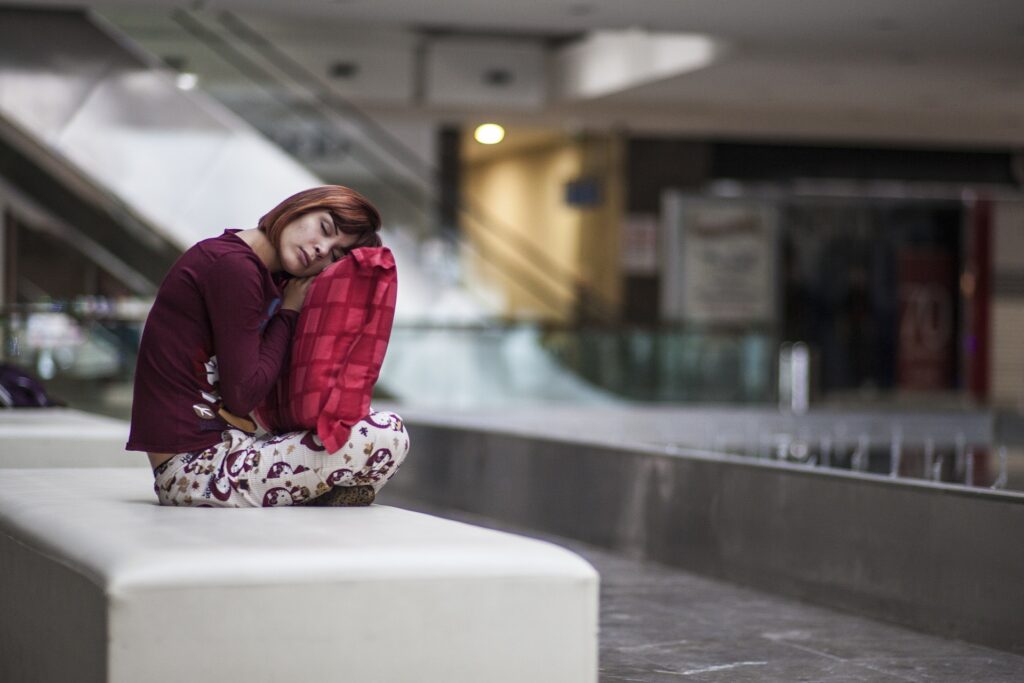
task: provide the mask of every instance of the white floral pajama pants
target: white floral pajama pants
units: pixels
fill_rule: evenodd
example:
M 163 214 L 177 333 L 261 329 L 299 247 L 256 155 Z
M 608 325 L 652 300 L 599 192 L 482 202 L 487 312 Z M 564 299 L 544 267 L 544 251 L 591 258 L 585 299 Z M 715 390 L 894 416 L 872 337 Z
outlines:
M 229 429 L 222 432 L 223 441 L 204 450 L 177 454 L 156 469 L 154 488 L 161 505 L 208 507 L 253 507 L 286 506 L 304 502 L 325 493 L 334 486 L 371 485 L 376 492 L 393 476 L 407 455 L 410 443 L 403 421 L 394 412 L 372 412 L 354 426 L 347 444 L 336 453 L 328 453 L 313 431 L 292 432 L 278 435 L 255 436 L 236 429 Z

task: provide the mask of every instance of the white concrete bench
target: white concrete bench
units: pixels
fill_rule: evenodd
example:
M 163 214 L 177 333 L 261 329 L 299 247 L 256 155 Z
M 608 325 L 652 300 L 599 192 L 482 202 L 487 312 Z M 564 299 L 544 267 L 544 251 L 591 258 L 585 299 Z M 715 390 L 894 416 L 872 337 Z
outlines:
M 0 482 L 0 681 L 156 683 L 248 681 L 483 683 L 592 683 L 597 680 L 598 577 L 590 565 L 573 553 L 550 544 L 390 507 L 228 510 L 158 507 L 151 492 L 152 476 L 145 469 L 3 469 Z
M 149 467 L 145 454 L 125 452 L 124 446 L 128 438 L 129 426 L 126 421 L 66 408 L 19 408 L 0 410 L 0 468 L 85 467 Z

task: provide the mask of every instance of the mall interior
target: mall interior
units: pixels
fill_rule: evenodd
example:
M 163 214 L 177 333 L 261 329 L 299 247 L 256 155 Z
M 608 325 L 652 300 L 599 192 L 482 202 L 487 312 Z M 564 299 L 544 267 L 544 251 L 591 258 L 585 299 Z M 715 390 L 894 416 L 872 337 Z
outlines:
M 128 0 L 100 5 L 34 0 L 0 6 L 0 361 L 5 371 L 0 413 L 0 603 L 14 606 L 0 622 L 0 681 L 279 680 L 304 669 L 324 681 L 1024 681 L 1024 363 L 1024 3 L 1015 0 L 864 2 L 612 0 L 306 0 Z M 378 206 L 399 276 L 396 314 L 373 402 L 402 414 L 413 444 L 408 460 L 370 509 L 262 511 L 248 531 L 157 507 L 142 454 L 124 452 L 139 341 L 163 275 L 191 245 L 231 228 L 250 228 L 285 196 L 326 183 L 356 188 Z M 41 386 L 55 407 L 19 407 L 7 381 Z M 184 668 L 163 670 L 167 644 L 180 648 Z M 302 661 L 271 646 L 270 622 Z M 333 665 L 311 663 L 324 650 L 340 655 Z

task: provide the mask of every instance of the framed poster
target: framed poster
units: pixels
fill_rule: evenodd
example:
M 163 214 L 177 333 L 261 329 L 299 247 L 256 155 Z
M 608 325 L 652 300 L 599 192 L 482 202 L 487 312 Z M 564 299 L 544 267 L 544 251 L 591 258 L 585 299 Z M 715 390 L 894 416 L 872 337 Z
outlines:
M 662 198 L 662 252 L 663 264 L 662 316 L 664 320 L 711 324 L 735 325 L 772 323 L 777 317 L 777 210 L 770 204 L 739 199 L 709 199 L 688 197 L 676 191 L 668 191 Z
M 899 311 L 899 339 L 897 372 L 899 388 L 920 391 L 940 391 L 954 388 L 954 364 L 956 348 L 956 265 L 953 254 L 926 248 L 903 248 L 897 256 Z

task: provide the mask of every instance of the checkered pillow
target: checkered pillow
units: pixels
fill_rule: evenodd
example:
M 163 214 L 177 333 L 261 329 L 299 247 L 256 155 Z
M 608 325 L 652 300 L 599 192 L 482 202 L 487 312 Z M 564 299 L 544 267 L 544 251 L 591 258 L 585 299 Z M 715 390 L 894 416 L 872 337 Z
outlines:
M 386 247 L 366 247 L 353 250 L 350 255 L 322 272 L 311 284 L 298 320 L 289 366 L 283 371 L 274 388 L 256 411 L 256 418 L 267 429 L 276 433 L 313 428 L 328 451 L 335 452 L 345 445 L 353 425 L 368 414 L 372 392 L 386 352 L 394 316 L 397 291 L 397 280 L 394 258 Z

